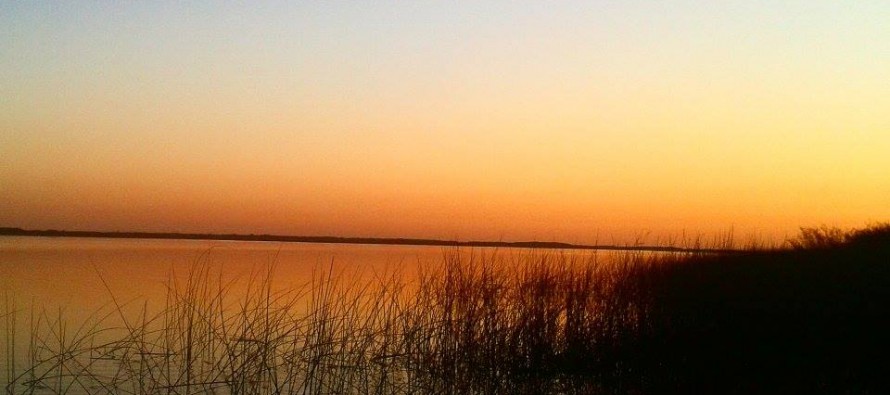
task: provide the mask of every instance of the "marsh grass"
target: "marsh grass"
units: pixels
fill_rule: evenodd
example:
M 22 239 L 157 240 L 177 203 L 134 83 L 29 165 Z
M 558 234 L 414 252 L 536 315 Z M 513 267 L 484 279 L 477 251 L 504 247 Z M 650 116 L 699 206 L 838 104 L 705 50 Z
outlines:
M 880 225 L 844 234 L 842 243 L 795 245 L 788 249 L 749 248 L 734 254 L 659 254 L 632 252 L 614 255 L 551 253 L 502 254 L 492 250 L 446 251 L 440 263 L 420 265 L 416 275 L 393 270 L 362 279 L 334 274 L 333 264 L 318 267 L 305 287 L 277 287 L 274 262 L 238 282 L 226 277 L 220 266 L 198 260 L 184 278 L 170 274 L 163 307 L 154 310 L 144 302 L 118 300 L 109 288 L 110 305 L 79 324 L 67 322 L 63 311 L 19 310 L 11 296 L 5 298 L 3 316 L 6 340 L 7 393 L 252 394 L 392 394 L 752 393 L 883 393 L 887 386 L 887 331 L 890 327 L 890 270 L 887 239 L 890 226 Z M 15 345 L 16 330 L 27 315 L 27 347 Z M 730 235 L 714 241 L 723 249 L 735 246 Z M 798 241 L 809 244 L 812 234 L 804 231 Z

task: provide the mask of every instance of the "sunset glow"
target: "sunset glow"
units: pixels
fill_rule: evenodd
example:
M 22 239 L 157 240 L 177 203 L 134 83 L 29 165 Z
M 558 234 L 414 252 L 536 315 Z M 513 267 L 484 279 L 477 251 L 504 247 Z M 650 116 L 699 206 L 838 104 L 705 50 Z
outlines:
M 803 225 L 858 226 L 890 217 L 890 1 L 817 1 L 767 2 L 720 1 L 624 2 L 457 2 L 233 3 L 0 2 L 0 225 L 36 229 L 279 234 L 625 243 L 643 234 L 653 238 L 726 231 L 780 240 Z

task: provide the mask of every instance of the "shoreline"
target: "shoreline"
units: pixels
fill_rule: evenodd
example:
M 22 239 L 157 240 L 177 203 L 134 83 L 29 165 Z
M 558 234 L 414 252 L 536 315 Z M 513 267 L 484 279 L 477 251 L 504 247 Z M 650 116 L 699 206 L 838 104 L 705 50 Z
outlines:
M 657 252 L 696 253 L 730 254 L 743 252 L 743 250 L 727 249 L 690 248 L 649 245 L 631 246 L 609 245 L 590 245 L 555 242 L 531 241 L 510 242 L 502 241 L 465 241 L 430 239 L 321 236 L 303 236 L 260 234 L 218 234 L 159 232 L 116 232 L 53 230 L 34 230 L 6 227 L 0 227 L 0 236 L 58 237 L 133 239 L 182 240 L 278 242 L 299 243 L 351 244 L 457 247 L 508 248 L 597 250 Z

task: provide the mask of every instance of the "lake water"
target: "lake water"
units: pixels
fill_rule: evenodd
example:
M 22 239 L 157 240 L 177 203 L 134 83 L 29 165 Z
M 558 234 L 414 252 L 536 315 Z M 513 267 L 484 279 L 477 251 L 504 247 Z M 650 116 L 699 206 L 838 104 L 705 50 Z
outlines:
M 434 262 L 440 260 L 445 250 L 440 247 L 212 241 L 78 238 L 0 237 L 0 295 L 4 297 L 5 312 L 17 310 L 17 345 L 27 344 L 27 321 L 35 314 L 45 322 L 62 316 L 69 326 L 76 327 L 98 311 L 109 311 L 113 300 L 124 306 L 154 310 L 162 308 L 170 279 L 185 282 L 191 269 L 199 265 L 209 266 L 228 281 L 243 284 L 274 265 L 274 286 L 281 288 L 300 288 L 317 276 L 332 269 L 337 276 L 353 279 L 369 279 L 394 270 L 416 267 L 416 262 Z M 7 361 L 0 361 L 4 368 L 0 375 L 6 376 Z M 11 352 L 3 348 L 8 356 Z
M 19 307 L 33 305 L 49 309 L 61 308 L 70 313 L 92 311 L 107 304 L 112 294 L 119 300 L 154 300 L 165 294 L 169 278 L 184 279 L 195 264 L 208 264 L 223 272 L 226 278 L 244 280 L 273 264 L 275 285 L 282 287 L 299 287 L 311 281 L 313 275 L 333 269 L 337 275 L 352 278 L 368 278 L 399 270 L 410 276 L 419 264 L 436 265 L 448 254 L 496 254 L 500 257 L 548 253 L 590 255 L 591 251 L 467 248 L 458 250 L 453 247 L 306 243 L 90 238 L 0 237 L 0 293 L 14 300 Z
M 0 237 L 0 291 L 15 298 L 17 305 L 36 305 L 50 309 L 62 308 L 71 312 L 90 311 L 107 304 L 112 293 L 118 300 L 155 299 L 165 293 L 168 280 L 172 277 L 182 279 L 188 275 L 190 268 L 198 264 L 211 264 L 231 279 L 247 279 L 253 273 L 263 271 L 269 264 L 274 265 L 276 284 L 282 287 L 298 287 L 311 280 L 313 274 L 333 268 L 338 274 L 353 276 L 371 276 L 384 271 L 413 266 L 405 263 L 440 261 L 446 250 L 440 247 L 252 242 L 78 238 Z
M 226 283 L 231 282 L 233 289 L 249 286 L 251 280 L 274 267 L 274 287 L 281 289 L 299 289 L 327 272 L 334 272 L 334 277 L 359 283 L 398 272 L 409 281 L 415 277 L 419 267 L 439 264 L 449 255 L 496 255 L 505 262 L 515 262 L 512 258 L 538 254 L 592 255 L 591 251 L 553 250 L 499 249 L 486 248 L 457 250 L 453 248 L 410 246 L 210 241 L 79 238 L 0 237 L 0 294 L 3 298 L 3 318 L 0 322 L 6 337 L 2 349 L 6 355 L 1 362 L 0 382 L 5 384 L 14 351 L 16 360 L 21 361 L 25 352 L 23 345 L 28 343 L 28 324 L 36 318 L 45 324 L 54 323 L 46 329 L 52 333 L 52 325 L 65 325 L 63 332 L 76 334 L 82 323 L 96 319 L 96 312 L 114 311 L 117 305 L 124 307 L 118 309 L 137 316 L 142 309 L 153 311 L 163 309 L 168 288 L 188 281 L 190 271 L 197 267 L 211 268 L 212 277 Z M 15 333 L 9 333 L 11 311 L 15 311 Z M 607 257 L 615 253 L 598 252 L 600 256 Z M 10 344 L 13 340 L 16 345 L 12 351 Z

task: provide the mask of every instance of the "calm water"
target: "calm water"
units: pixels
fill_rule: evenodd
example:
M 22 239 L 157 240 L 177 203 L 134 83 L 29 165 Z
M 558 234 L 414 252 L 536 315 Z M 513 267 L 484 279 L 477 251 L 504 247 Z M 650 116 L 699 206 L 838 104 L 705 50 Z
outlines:
M 440 260 L 446 251 L 441 247 L 251 242 L 75 238 L 0 237 L 0 292 L 13 297 L 18 305 L 35 305 L 52 309 L 63 308 L 71 313 L 94 310 L 109 302 L 111 294 L 119 300 L 149 299 L 155 300 L 164 295 L 169 278 L 184 279 L 196 263 L 207 263 L 222 271 L 228 279 L 243 280 L 273 264 L 275 271 L 275 284 L 282 287 L 297 287 L 311 280 L 313 273 L 325 272 L 331 267 L 340 275 L 365 277 L 401 268 L 412 267 L 418 262 L 434 262 Z
M 198 264 L 208 264 L 228 281 L 244 285 L 255 275 L 274 265 L 274 285 L 279 288 L 299 288 L 312 280 L 313 276 L 333 269 L 336 275 L 349 279 L 371 279 L 376 275 L 417 267 L 417 262 L 440 262 L 445 251 L 440 247 L 430 247 L 213 241 L 74 238 L 0 237 L 0 291 L 5 307 L 2 311 L 17 310 L 16 338 L 17 360 L 24 354 L 22 347 L 28 343 L 27 335 L 28 321 L 35 314 L 46 323 L 62 316 L 68 326 L 67 331 L 72 331 L 98 311 L 105 312 L 112 310 L 112 300 L 116 300 L 131 312 L 146 307 L 149 311 L 162 309 L 170 280 L 186 281 L 189 271 Z M 0 360 L 0 378 L 5 385 L 7 358 Z M 0 322 L 4 336 L 8 322 L 5 317 Z M 6 344 L 0 346 L 5 357 L 11 353 Z
M 183 280 L 195 264 L 207 263 L 222 271 L 227 278 L 242 281 L 274 264 L 275 284 L 281 287 L 298 287 L 311 281 L 313 275 L 332 269 L 339 275 L 349 278 L 367 278 L 399 270 L 410 276 L 419 264 L 435 264 L 442 261 L 444 255 L 456 252 L 453 248 L 433 246 L 406 246 L 183 240 L 102 239 L 96 238 L 0 237 L 0 293 L 13 298 L 18 306 L 34 305 L 50 309 L 64 308 L 66 312 L 92 311 L 107 304 L 112 294 L 120 301 L 156 300 L 165 294 L 168 280 L 172 278 Z M 498 257 L 540 253 L 545 250 L 502 249 L 497 250 Z M 460 254 L 493 254 L 495 249 L 461 249 Z M 561 250 L 557 253 L 576 254 L 590 254 L 582 251 Z
M 248 284 L 251 278 L 274 265 L 274 285 L 280 289 L 299 288 L 331 269 L 337 277 L 352 281 L 372 280 L 376 277 L 398 272 L 408 279 L 415 277 L 418 266 L 440 264 L 446 254 L 493 254 L 495 249 L 460 250 L 438 247 L 211 241 L 74 238 L 0 237 L 0 294 L 3 298 L 5 316 L 0 322 L 0 329 L 9 327 L 8 311 L 16 310 L 16 359 L 20 361 L 25 353 L 21 346 L 28 343 L 28 321 L 36 316 L 45 322 L 66 321 L 66 331 L 76 331 L 79 325 L 97 317 L 91 315 L 98 311 L 114 311 L 112 301 L 124 306 L 123 310 L 137 315 L 140 310 L 156 311 L 162 308 L 170 281 L 185 282 L 192 268 L 205 264 L 213 268 L 215 274 L 234 284 L 234 288 Z M 496 252 L 501 258 L 544 253 L 587 254 L 591 252 L 501 249 Z M 6 355 L 0 362 L 0 383 L 5 384 L 8 373 L 10 347 L 5 343 L 0 348 Z

